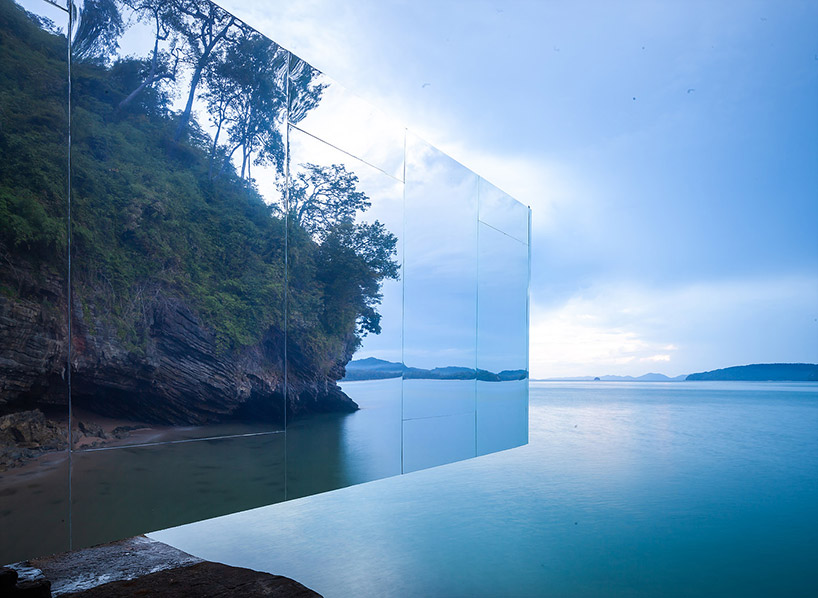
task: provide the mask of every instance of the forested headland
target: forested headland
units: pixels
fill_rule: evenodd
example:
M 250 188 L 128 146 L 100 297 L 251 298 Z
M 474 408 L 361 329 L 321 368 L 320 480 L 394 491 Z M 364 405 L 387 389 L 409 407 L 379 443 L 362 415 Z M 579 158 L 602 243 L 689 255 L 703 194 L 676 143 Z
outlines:
M 345 165 L 302 164 L 286 190 L 286 118 L 301 118 L 320 102 L 323 88 L 312 80 L 312 68 L 292 69 L 295 58 L 224 11 L 204 0 L 87 0 L 74 38 L 71 69 L 70 248 L 72 404 L 101 414 L 161 423 L 204 423 L 235 417 L 284 419 L 286 328 L 288 413 L 357 409 L 336 384 L 363 335 L 380 331 L 379 301 L 382 280 L 399 277 L 394 236 L 379 223 L 357 218 L 371 203 Z M 54 25 L 7 0 L 0 0 L 0 353 L 0 414 L 67 404 L 69 281 L 67 39 Z M 142 53 L 121 50 L 120 43 L 130 27 L 140 27 L 146 44 Z M 253 174 L 267 172 L 266 188 Z

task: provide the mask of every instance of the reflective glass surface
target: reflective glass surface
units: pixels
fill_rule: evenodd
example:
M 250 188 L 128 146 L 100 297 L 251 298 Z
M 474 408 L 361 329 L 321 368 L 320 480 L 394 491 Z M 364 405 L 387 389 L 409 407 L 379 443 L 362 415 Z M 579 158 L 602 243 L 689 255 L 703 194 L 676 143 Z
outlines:
M 87 3 L 80 5 L 72 43 L 72 199 L 74 322 L 75 341 L 72 404 L 88 435 L 76 438 L 75 449 L 249 433 L 283 430 L 283 358 L 276 348 L 283 346 L 284 244 L 283 216 L 269 207 L 280 201 L 284 177 L 287 52 L 211 3 Z
M 190 441 L 140 447 L 136 446 L 77 452 L 73 453 L 72 543 L 75 548 L 93 545 L 135 535 L 151 529 L 171 526 L 274 503 L 284 500 L 284 433 L 266 433 L 253 436 Z
M 523 380 L 497 381 L 477 381 L 477 418 L 476 422 L 477 446 L 477 455 L 483 455 L 524 445 L 528 443 L 528 398 L 529 394 L 528 379 Z
M 474 383 L 459 384 L 453 395 L 442 388 L 429 397 L 427 385 L 406 384 L 412 380 L 474 381 L 476 365 L 477 281 L 477 175 L 411 133 L 407 134 L 404 236 L 404 362 L 406 366 L 403 403 L 404 419 L 433 416 L 474 410 Z
M 528 208 L 511 197 L 484 179 L 480 178 L 479 183 L 479 217 L 480 221 L 526 244 L 529 242 Z
M 38 0 L 17 5 L 7 0 L 0 4 L 0 239 L 0 465 L 0 563 L 69 548 L 68 470 L 69 456 L 68 315 L 69 295 L 68 280 L 68 73 L 67 12 Z
M 0 1 L 0 258 L 0 562 L 14 561 L 421 469 L 519 445 L 527 440 L 527 373 L 528 209 L 211 2 L 72 1 L 58 0 Z
M 525 378 L 527 374 L 527 343 L 520 341 L 526 337 L 527 326 L 528 246 L 512 237 L 481 222 L 479 226 L 478 269 L 477 368 L 481 370 L 499 375 L 500 379 L 512 379 Z
M 478 314 L 477 337 L 477 453 L 481 455 L 526 444 L 528 437 L 528 346 L 527 342 L 528 314 L 529 249 L 528 244 L 480 220 L 478 239 Z M 527 209 L 519 210 L 507 201 L 507 196 L 497 195 L 493 197 L 512 207 L 510 214 L 518 217 L 492 221 L 520 234 L 525 223 L 526 241 L 528 224 Z M 483 204 L 484 181 L 481 180 L 481 211 Z M 519 222 L 521 214 L 525 216 L 523 223 Z
M 401 242 L 403 218 L 403 183 L 292 126 L 289 135 L 287 368 L 288 372 L 288 499 L 400 473 L 400 416 L 401 394 L 400 375 L 378 380 L 367 366 L 400 362 L 402 330 Z M 356 455 L 368 455 L 375 464 L 368 473 L 348 471 L 361 461 Z M 367 422 L 380 433 L 349 433 L 347 427 Z M 316 413 L 308 407 L 318 401 L 337 414 Z M 339 386 L 336 380 L 346 372 L 351 382 Z
M 309 64 L 293 55 L 290 70 L 290 122 L 302 130 L 396 178 L 403 179 L 404 154 L 404 127 L 353 94 Z
M 475 439 L 475 412 L 453 415 L 409 420 L 403 421 L 403 472 L 407 473 L 458 461 L 476 456 Z

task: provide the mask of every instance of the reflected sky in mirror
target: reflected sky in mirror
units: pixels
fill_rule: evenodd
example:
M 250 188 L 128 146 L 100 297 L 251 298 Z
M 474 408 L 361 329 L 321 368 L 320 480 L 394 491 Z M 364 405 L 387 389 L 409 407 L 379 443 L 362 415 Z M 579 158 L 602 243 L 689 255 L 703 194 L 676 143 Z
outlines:
M 523 243 L 528 243 L 529 231 L 529 208 L 519 202 L 481 177 L 479 183 L 479 217 L 480 221 L 499 230 Z
M 57 31 L 65 35 L 68 29 L 68 15 L 66 7 L 66 0 L 13 0 L 19 5 L 29 12 L 42 19 L 47 19 L 44 23 L 49 29 Z
M 527 370 L 527 325 L 528 246 L 513 238 L 481 222 L 479 226 L 478 287 L 477 368 L 495 373 L 507 370 Z
M 290 63 L 290 123 L 394 177 L 403 180 L 404 156 L 404 127 L 350 92 L 330 78 L 294 55 Z
M 477 176 L 451 158 L 412 134 L 407 134 L 407 173 L 405 193 L 404 326 L 404 362 L 411 367 L 429 368 L 450 366 L 475 367 L 477 261 L 476 257 L 477 235 Z

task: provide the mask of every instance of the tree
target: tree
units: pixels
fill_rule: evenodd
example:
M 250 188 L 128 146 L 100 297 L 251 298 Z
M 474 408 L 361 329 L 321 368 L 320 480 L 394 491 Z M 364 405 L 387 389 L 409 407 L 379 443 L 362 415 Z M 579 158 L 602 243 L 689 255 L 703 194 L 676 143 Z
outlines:
M 327 83 L 320 82 L 321 72 L 295 56 L 291 54 L 289 64 L 289 93 L 290 97 L 289 108 L 289 120 L 293 123 L 298 123 L 306 117 L 307 113 L 316 107 L 320 102 L 324 90 L 328 87 Z
M 308 163 L 300 165 L 300 172 L 291 178 L 287 213 L 289 222 L 307 232 L 317 246 L 316 263 L 316 277 L 323 286 L 323 306 L 321 318 L 324 329 L 332 336 L 356 334 L 357 342 L 368 333 L 380 333 L 380 314 L 375 310 L 383 297 L 380 292 L 382 281 L 399 278 L 399 264 L 395 261 L 397 238 L 377 220 L 371 223 L 355 223 L 356 216 L 372 206 L 369 197 L 357 188 L 359 178 L 342 165 L 320 166 Z
M 73 36 L 71 49 L 73 58 L 77 60 L 96 60 L 104 64 L 108 62 L 118 48 L 118 39 L 124 31 L 124 27 L 120 11 L 115 0 L 85 0 L 84 4 L 80 13 L 77 27 Z
M 363 212 L 371 206 L 368 196 L 357 189 L 358 177 L 353 173 L 347 171 L 344 165 L 319 166 L 311 163 L 300 164 L 301 170 L 291 178 L 287 210 L 288 218 L 302 227 L 321 243 L 334 227 L 345 221 L 353 221 L 357 211 Z
M 216 128 L 211 149 L 211 178 L 213 178 L 213 163 L 219 151 L 219 140 L 223 129 L 228 133 L 228 141 L 222 152 L 223 162 L 220 174 L 228 167 L 236 151 L 241 148 L 240 177 L 250 179 L 250 165 L 274 164 L 282 172 L 284 159 L 284 144 L 280 129 L 286 107 L 286 94 L 283 79 L 286 75 L 285 53 L 280 51 L 277 45 L 259 34 L 253 32 L 233 43 L 217 57 L 205 75 L 207 90 L 204 95 L 207 102 L 210 118 Z
M 154 28 L 154 44 L 148 69 L 139 85 L 119 103 L 118 109 L 121 110 L 128 106 L 146 87 L 151 87 L 162 81 L 175 81 L 180 57 L 179 51 L 176 45 L 176 41 L 172 40 L 169 51 L 160 50 L 160 42 L 166 42 L 172 35 L 172 31 L 167 22 L 168 3 L 162 0 L 124 0 L 125 4 L 133 10 L 139 20 L 147 20 L 152 21 Z
M 369 333 L 380 334 L 380 315 L 376 310 L 383 296 L 380 291 L 382 280 L 399 278 L 399 264 L 392 259 L 396 253 L 397 238 L 379 222 L 356 224 L 347 218 L 332 227 L 320 247 L 317 261 L 319 265 L 317 276 L 324 286 L 324 312 L 322 321 L 330 333 L 344 333 L 343 328 L 355 321 L 358 340 Z
M 168 13 L 169 23 L 187 42 L 185 56 L 186 61 L 193 68 L 187 100 L 174 135 L 174 140 L 178 141 L 184 133 L 190 120 L 194 99 L 203 74 L 218 53 L 215 52 L 220 44 L 226 42 L 234 42 L 236 38 L 247 34 L 249 29 L 234 17 L 208 0 L 174 0 L 167 3 L 170 9 Z

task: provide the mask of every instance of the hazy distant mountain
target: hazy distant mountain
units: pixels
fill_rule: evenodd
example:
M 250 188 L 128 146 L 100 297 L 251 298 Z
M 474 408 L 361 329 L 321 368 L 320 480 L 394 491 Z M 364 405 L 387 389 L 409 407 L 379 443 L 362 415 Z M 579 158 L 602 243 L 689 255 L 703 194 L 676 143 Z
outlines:
M 679 381 L 685 380 L 686 376 L 682 375 L 674 377 L 669 377 L 660 373 L 648 373 L 637 377 L 627 376 L 615 376 L 611 375 L 599 377 L 604 381 L 645 381 L 656 382 Z
M 386 379 L 403 377 L 409 379 L 469 380 L 475 378 L 482 381 L 502 381 L 521 380 L 526 378 L 527 374 L 526 370 L 506 370 L 496 373 L 484 370 L 455 366 L 450 366 L 427 369 L 408 367 L 401 363 L 387 361 L 375 358 L 367 358 L 349 362 L 346 367 L 345 381 Z
M 366 358 L 366 359 L 350 361 L 346 366 L 346 374 L 343 380 L 363 380 L 397 378 L 401 377 L 405 368 L 404 364 L 391 362 L 374 358 Z
M 595 377 L 591 376 L 552 378 L 541 379 L 547 381 L 611 381 L 634 382 L 671 382 L 682 381 L 686 379 L 686 375 L 682 375 L 674 377 L 669 377 L 660 373 L 648 373 L 637 377 L 631 376 L 607 375 Z
M 755 364 L 731 367 L 705 372 L 691 374 L 685 379 L 689 381 L 711 380 L 726 381 L 730 380 L 737 381 L 818 381 L 818 364 L 795 363 L 795 364 L 778 363 L 774 364 Z

